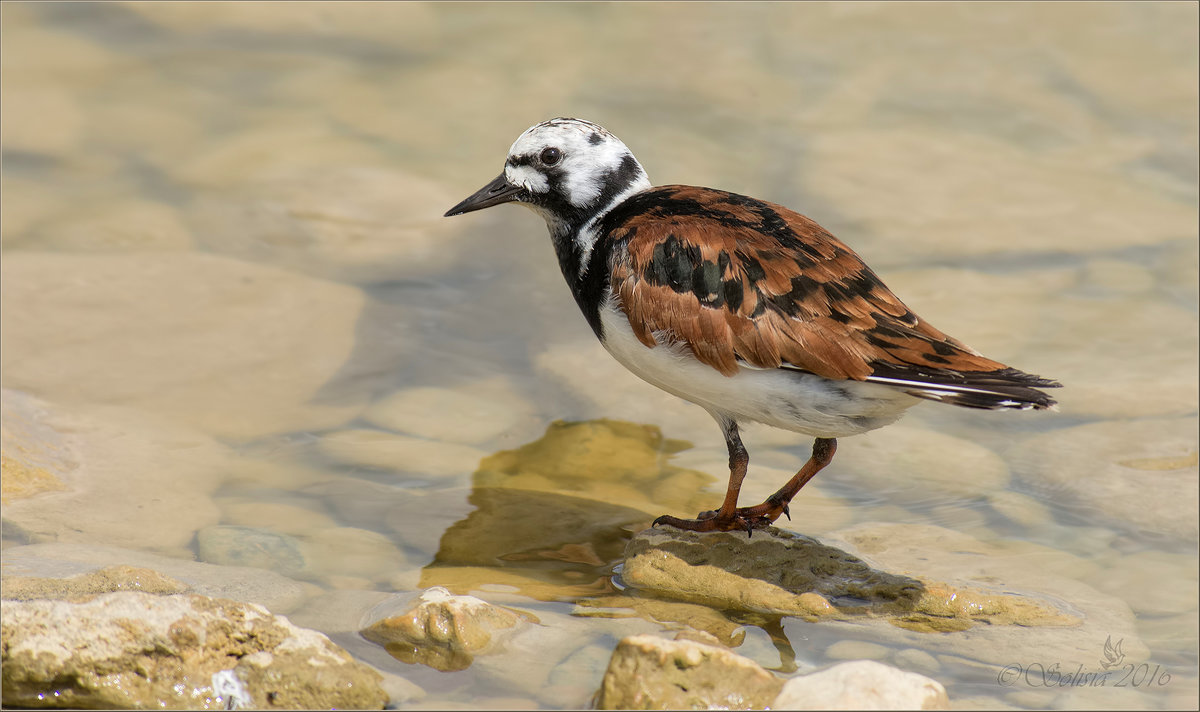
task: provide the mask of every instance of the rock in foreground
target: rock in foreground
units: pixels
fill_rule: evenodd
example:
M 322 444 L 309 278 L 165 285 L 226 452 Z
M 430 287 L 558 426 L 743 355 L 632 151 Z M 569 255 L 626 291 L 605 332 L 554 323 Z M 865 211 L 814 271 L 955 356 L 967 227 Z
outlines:
M 722 647 L 691 640 L 668 640 L 651 635 L 634 635 L 621 640 L 612 655 L 596 700 L 596 707 L 603 710 L 620 709 L 762 709 L 770 707 L 784 683 L 753 661 Z
M 422 593 L 413 606 L 402 614 L 381 619 L 362 631 L 364 637 L 383 646 L 394 657 L 406 663 L 421 663 L 442 671 L 457 671 L 469 667 L 475 655 L 494 650 L 499 634 L 514 628 L 522 619 L 515 613 L 472 596 L 453 596 L 446 588 L 434 587 Z
M 388 702 L 376 671 L 354 660 L 322 634 L 298 627 L 256 605 L 189 594 L 159 596 L 138 592 L 119 592 L 100 595 L 85 602 L 44 600 L 3 602 L 3 695 L 6 706 L 35 707 L 158 709 L 226 709 L 231 704 L 262 709 L 381 708 Z
M 770 708 L 780 710 L 933 710 L 948 709 L 949 701 L 943 686 L 930 678 L 869 660 L 859 660 L 840 664 L 820 672 L 790 678 Z

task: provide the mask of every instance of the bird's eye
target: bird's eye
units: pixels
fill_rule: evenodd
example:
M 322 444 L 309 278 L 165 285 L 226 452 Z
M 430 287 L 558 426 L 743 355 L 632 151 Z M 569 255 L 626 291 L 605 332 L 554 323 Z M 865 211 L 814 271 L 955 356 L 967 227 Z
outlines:
M 539 159 L 544 165 L 551 166 L 555 165 L 561 160 L 562 156 L 561 150 L 555 147 L 546 147 L 539 155 Z

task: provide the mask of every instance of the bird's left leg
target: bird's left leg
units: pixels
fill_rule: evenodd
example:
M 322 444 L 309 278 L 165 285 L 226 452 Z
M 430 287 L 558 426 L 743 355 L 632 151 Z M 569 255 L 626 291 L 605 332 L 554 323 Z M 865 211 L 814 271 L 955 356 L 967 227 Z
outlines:
M 789 504 L 792 499 L 806 483 L 822 469 L 830 463 L 836 451 L 836 438 L 815 438 L 811 456 L 805 464 L 786 484 L 760 504 L 755 506 L 742 508 L 738 510 L 740 516 L 746 520 L 773 522 L 782 514 L 790 518 Z
M 665 515 L 658 517 L 651 526 L 665 524 L 693 531 L 720 531 L 741 530 L 750 531 L 757 526 L 765 526 L 770 521 L 760 521 L 762 517 L 746 518 L 747 508 L 738 509 L 737 504 L 741 486 L 748 469 L 749 455 L 741 441 L 736 421 L 714 414 L 724 433 L 728 451 L 730 472 L 728 485 L 723 504 L 719 509 L 700 513 L 696 519 L 682 519 Z

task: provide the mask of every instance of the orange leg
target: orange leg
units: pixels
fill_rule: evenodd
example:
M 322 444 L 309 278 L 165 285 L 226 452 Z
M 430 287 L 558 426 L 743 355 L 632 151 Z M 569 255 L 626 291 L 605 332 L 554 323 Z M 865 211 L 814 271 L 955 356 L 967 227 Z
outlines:
M 814 442 L 811 458 L 786 484 L 760 504 L 752 507 L 736 507 L 741 485 L 747 471 L 749 456 L 740 439 L 735 422 L 724 428 L 729 455 L 730 473 L 729 483 L 723 504 L 718 510 L 702 512 L 696 519 L 681 519 L 665 515 L 656 519 L 652 526 L 665 524 L 692 531 L 721 531 L 744 530 L 751 534 L 753 529 L 766 527 L 783 515 L 790 517 L 789 506 L 791 500 L 809 480 L 830 463 L 836 451 L 836 440 L 832 438 L 817 438 Z

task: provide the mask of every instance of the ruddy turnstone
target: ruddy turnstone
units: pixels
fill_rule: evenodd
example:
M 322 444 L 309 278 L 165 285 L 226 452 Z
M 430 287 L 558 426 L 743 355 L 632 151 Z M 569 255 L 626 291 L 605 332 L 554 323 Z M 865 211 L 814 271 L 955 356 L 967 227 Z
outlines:
M 503 173 L 444 214 L 449 217 L 513 201 L 529 207 L 545 220 L 565 279 L 590 326 L 611 355 L 643 380 L 708 410 L 723 431 L 729 455 L 729 484 L 721 507 L 690 520 L 663 515 L 653 522 L 698 531 L 754 530 L 788 514 L 791 499 L 835 454 L 836 438 L 862 433 L 891 423 L 922 399 L 981 409 L 1046 409 L 1056 402 L 1037 389 L 1061 385 L 991 360 L 925 322 L 906 307 L 853 251 L 811 219 L 782 206 L 717 189 L 679 185 L 652 186 L 642 166 L 619 139 L 593 122 L 557 117 L 522 132 L 509 150 Z M 739 423 L 754 421 L 815 437 L 811 458 L 785 485 L 760 505 L 738 508 L 738 496 L 750 459 L 739 435 Z

